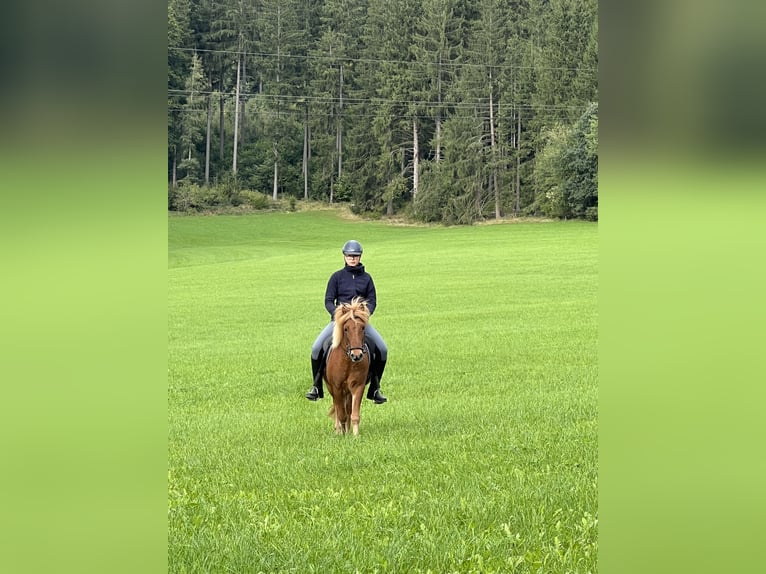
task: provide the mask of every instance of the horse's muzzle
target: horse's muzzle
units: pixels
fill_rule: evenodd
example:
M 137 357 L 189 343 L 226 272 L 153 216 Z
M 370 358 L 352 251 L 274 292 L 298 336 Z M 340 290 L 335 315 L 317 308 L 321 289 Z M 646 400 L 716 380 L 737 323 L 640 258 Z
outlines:
M 364 357 L 365 352 L 365 348 L 353 347 L 347 349 L 346 353 L 349 358 L 353 363 L 357 363 L 361 361 Z

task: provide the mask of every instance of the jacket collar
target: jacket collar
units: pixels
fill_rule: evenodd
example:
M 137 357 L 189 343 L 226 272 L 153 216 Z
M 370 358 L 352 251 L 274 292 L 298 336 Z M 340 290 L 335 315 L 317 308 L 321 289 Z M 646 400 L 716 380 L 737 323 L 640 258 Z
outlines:
M 357 266 L 353 266 L 345 265 L 344 268 L 345 271 L 355 274 L 360 274 L 364 273 L 365 269 L 363 264 L 359 263 Z

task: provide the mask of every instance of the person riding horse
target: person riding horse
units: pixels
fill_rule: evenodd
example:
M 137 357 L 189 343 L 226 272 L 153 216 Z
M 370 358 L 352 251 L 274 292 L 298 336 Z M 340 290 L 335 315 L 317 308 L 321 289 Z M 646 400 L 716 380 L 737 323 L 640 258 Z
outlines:
M 314 401 L 324 396 L 323 389 L 322 373 L 327 341 L 332 337 L 334 322 L 333 318 L 336 308 L 344 303 L 350 303 L 354 297 L 362 297 L 366 302 L 371 316 L 374 312 L 377 304 L 375 285 L 372 278 L 366 271 L 360 259 L 364 249 L 357 240 L 349 240 L 342 247 L 345 263 L 344 268 L 333 273 L 328 280 L 325 296 L 325 306 L 332 320 L 319 334 L 312 346 L 311 353 L 311 360 L 313 385 L 309 392 L 305 395 L 307 399 Z M 380 383 L 387 361 L 388 348 L 379 333 L 368 323 L 365 331 L 367 340 L 373 349 L 371 360 L 367 398 L 378 404 L 386 403 L 387 399 L 380 391 Z

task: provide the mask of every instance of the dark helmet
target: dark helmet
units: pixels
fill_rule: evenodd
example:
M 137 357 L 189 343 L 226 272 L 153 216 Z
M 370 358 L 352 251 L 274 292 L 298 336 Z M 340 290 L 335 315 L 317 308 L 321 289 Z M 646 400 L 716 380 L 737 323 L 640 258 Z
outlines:
M 343 246 L 342 251 L 344 255 L 362 255 L 363 251 L 362 245 L 358 241 L 354 240 L 348 240 Z

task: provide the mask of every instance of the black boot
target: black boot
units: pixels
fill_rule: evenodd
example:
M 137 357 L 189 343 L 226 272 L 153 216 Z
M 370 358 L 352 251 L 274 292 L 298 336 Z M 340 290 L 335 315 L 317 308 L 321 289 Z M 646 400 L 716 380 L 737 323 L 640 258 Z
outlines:
M 387 361 L 376 360 L 371 367 L 372 373 L 370 377 L 370 381 L 367 395 L 367 399 L 372 400 L 377 404 L 383 404 L 388 400 L 380 391 L 380 381 Z
M 318 359 L 311 359 L 312 371 L 312 376 L 314 384 L 309 392 L 305 395 L 308 400 L 317 401 L 315 400 L 323 398 L 322 369 L 323 355 L 321 352 Z

